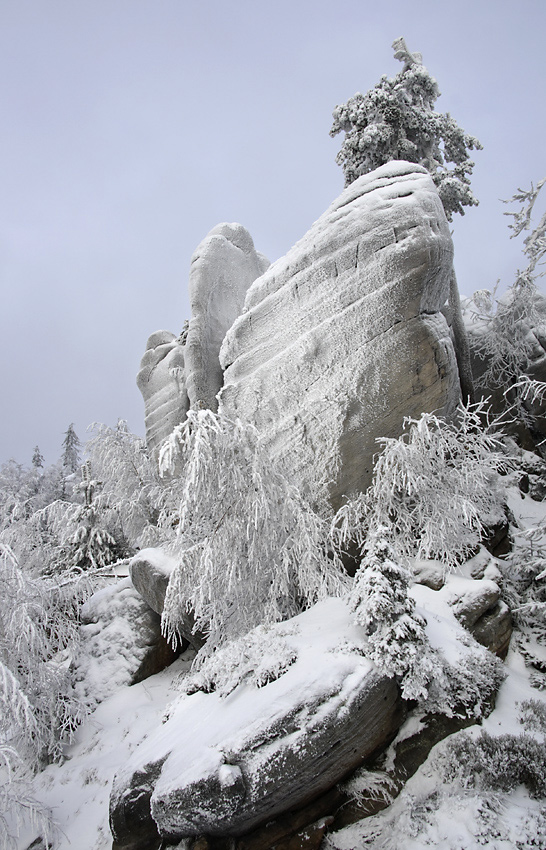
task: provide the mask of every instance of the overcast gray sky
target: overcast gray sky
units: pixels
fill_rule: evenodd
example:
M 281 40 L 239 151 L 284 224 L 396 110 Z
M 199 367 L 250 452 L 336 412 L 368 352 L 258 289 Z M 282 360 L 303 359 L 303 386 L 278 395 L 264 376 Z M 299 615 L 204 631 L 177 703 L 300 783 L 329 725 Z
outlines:
M 508 286 L 520 259 L 520 244 L 510 240 L 500 200 L 545 176 L 546 0 L 456 0 L 391 0 L 387 4 L 365 0 L 231 0 L 0 0 L 0 319 L 1 373 L 0 462 L 12 457 L 27 464 L 37 443 L 50 463 L 60 455 L 63 433 L 72 421 L 82 441 L 91 422 L 127 419 L 131 430 L 143 434 L 143 404 L 134 381 L 148 335 L 159 328 L 178 332 L 188 314 L 187 283 L 191 253 L 212 227 L 222 221 L 239 221 L 250 230 L 257 248 L 273 260 L 285 253 L 342 190 L 344 176 L 334 160 L 341 139 L 328 136 L 334 106 L 399 70 L 390 44 L 403 34 L 411 51 L 419 51 L 443 92 L 436 108 L 451 113 L 462 127 L 479 138 L 485 149 L 477 154 L 473 188 L 481 204 L 454 223 L 456 266 L 462 293 L 494 285 L 498 277 Z

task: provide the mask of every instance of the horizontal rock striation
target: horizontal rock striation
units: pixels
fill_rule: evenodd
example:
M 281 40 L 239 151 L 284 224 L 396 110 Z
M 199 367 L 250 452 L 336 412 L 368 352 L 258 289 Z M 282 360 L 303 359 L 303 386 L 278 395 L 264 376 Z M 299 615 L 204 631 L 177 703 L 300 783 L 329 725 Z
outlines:
M 147 446 L 156 459 L 162 444 L 175 427 L 185 419 L 189 406 L 189 401 L 185 385 L 185 376 L 184 347 L 183 339 L 168 331 L 157 331 L 149 337 L 137 377 L 137 385 L 142 394 L 145 405 L 145 426 Z
M 328 483 L 331 502 L 337 507 L 345 496 L 364 490 L 370 484 L 377 438 L 399 436 L 404 418 L 433 410 L 449 416 L 460 399 L 459 376 L 450 331 L 441 309 L 447 301 L 452 264 L 452 243 L 443 207 L 429 174 L 419 165 L 396 161 L 363 176 L 348 187 L 296 245 L 252 284 L 247 294 L 244 311 L 226 335 L 219 357 L 225 372 L 219 407 L 227 415 L 252 421 L 262 432 L 274 457 L 281 458 L 300 485 L 310 485 L 318 479 Z

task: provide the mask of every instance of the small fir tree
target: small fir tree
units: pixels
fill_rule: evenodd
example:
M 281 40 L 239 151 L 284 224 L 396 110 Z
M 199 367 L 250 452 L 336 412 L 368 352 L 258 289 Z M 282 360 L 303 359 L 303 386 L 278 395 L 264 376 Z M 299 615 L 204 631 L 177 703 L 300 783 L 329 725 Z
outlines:
M 389 674 L 402 678 L 402 694 L 407 699 L 424 698 L 427 694 L 427 686 L 433 667 L 423 621 L 414 611 L 415 604 L 408 594 L 411 577 L 409 570 L 398 562 L 389 539 L 390 527 L 381 525 L 370 531 L 364 547 L 364 555 L 349 597 L 350 606 L 355 615 L 355 622 L 364 628 L 368 641 L 367 653 L 377 666 Z
M 81 482 L 78 488 L 82 493 L 84 498 L 84 504 L 76 507 L 66 526 L 66 540 L 67 558 L 73 565 L 85 570 L 92 569 L 99 569 L 116 561 L 125 554 L 123 546 L 119 544 L 116 538 L 106 526 L 107 518 L 100 502 L 96 496 L 102 484 L 92 476 L 91 464 L 88 460 L 81 469 Z
M 73 423 L 71 423 L 65 433 L 65 438 L 63 441 L 62 465 L 68 474 L 76 473 L 80 466 L 81 443 L 75 432 Z
M 32 466 L 36 469 L 42 469 L 44 466 L 44 458 L 40 450 L 38 444 L 34 449 L 32 459 Z

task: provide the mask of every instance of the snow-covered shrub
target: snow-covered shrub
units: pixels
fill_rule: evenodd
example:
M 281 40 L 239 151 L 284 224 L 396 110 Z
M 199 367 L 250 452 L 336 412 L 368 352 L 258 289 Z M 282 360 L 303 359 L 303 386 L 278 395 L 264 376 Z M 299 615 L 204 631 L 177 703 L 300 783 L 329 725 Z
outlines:
M 530 799 L 523 790 L 516 794 L 462 788 L 457 781 L 448 782 L 436 757 L 432 756 L 409 782 L 402 792 L 388 808 L 353 825 L 325 836 L 324 849 L 333 850 L 422 850 L 433 848 L 447 850 L 480 850 L 485 847 L 497 850 L 536 850 L 543 847 L 546 833 L 546 806 L 540 801 Z
M 404 69 L 391 79 L 383 76 L 378 84 L 365 95 L 357 93 L 345 104 L 336 106 L 333 115 L 334 121 L 330 133 L 332 137 L 344 130 L 345 136 L 336 161 L 343 169 L 347 186 L 359 177 L 392 160 L 405 160 L 421 164 L 430 171 L 450 221 L 454 212 L 464 214 L 463 207 L 478 204 L 470 188 L 470 177 L 474 164 L 469 157 L 469 150 L 482 148 L 477 139 L 465 133 L 449 114 L 439 114 L 434 111 L 434 105 L 440 94 L 436 81 L 423 65 L 420 53 L 411 54 L 407 49 L 403 38 L 399 38 L 393 44 L 396 58 L 404 63 Z M 454 163 L 450 170 L 445 163 Z
M 532 731 L 539 732 L 546 736 L 546 704 L 536 699 L 522 701 L 520 705 L 521 713 L 520 721 L 527 731 Z
M 2 589 L 2 602 L 0 606 L 0 697 L 2 708 L 0 715 L 0 739 L 11 744 L 31 763 L 37 764 L 41 760 L 55 759 L 60 756 L 63 738 L 70 735 L 83 715 L 82 707 L 73 695 L 67 670 L 59 655 L 69 644 L 73 645 L 77 640 L 77 626 L 55 602 L 60 592 L 57 584 L 41 579 L 33 579 L 21 569 L 12 551 L 0 542 L 0 570 Z
M 168 586 L 163 617 L 164 630 L 170 639 L 175 638 L 178 626 L 187 611 L 194 611 L 196 629 L 210 636 L 205 653 L 257 626 L 289 618 L 326 595 L 341 593 L 345 580 L 340 561 L 331 544 L 329 525 L 311 509 L 298 490 L 276 469 L 253 426 L 205 410 L 189 412 L 186 421 L 175 429 L 160 452 L 160 467 L 164 474 L 176 469 L 183 469 L 180 479 L 180 501 L 176 515 L 167 517 L 164 523 L 177 528 L 170 550 L 179 559 Z
M 29 778 L 23 761 L 15 749 L 0 742 L 0 850 L 17 850 L 18 844 L 17 839 L 20 828 L 24 823 L 35 827 L 48 843 L 51 833 L 51 818 L 49 812 L 31 796 Z
M 514 535 L 514 549 L 504 561 L 503 567 L 508 596 L 511 603 L 515 620 L 519 627 L 528 629 L 543 640 L 546 640 L 546 541 L 544 537 L 544 529 L 539 526 L 535 526 Z
M 494 737 L 483 731 L 477 737 L 467 733 L 460 733 L 451 739 L 446 749 L 445 762 L 445 774 L 449 781 L 457 780 L 465 788 L 481 788 L 485 790 L 509 791 L 520 785 L 524 785 L 533 798 L 546 798 L 546 747 L 532 736 L 525 734 L 518 735 L 506 734 Z
M 528 408 L 530 390 L 529 385 L 521 382 L 522 375 L 528 370 L 534 359 L 544 353 L 533 331 L 546 328 L 546 313 L 544 300 L 535 281 L 546 273 L 537 271 L 537 267 L 542 264 L 546 250 L 546 211 L 539 222 L 525 239 L 523 251 L 527 264 L 525 268 L 517 271 L 514 283 L 502 297 L 496 299 L 496 291 L 481 290 L 472 297 L 474 305 L 473 320 L 481 326 L 469 339 L 471 347 L 477 355 L 487 362 L 487 367 L 480 379 L 480 384 L 484 390 L 500 387 L 504 389 L 508 404 L 515 405 L 516 413 L 526 421 L 531 412 Z M 509 227 L 512 231 L 511 238 L 517 237 L 525 230 L 530 230 L 533 208 L 541 188 L 546 183 L 545 178 L 527 191 L 520 190 L 504 203 L 520 203 L 520 211 L 505 213 L 515 219 Z
M 227 696 L 241 683 L 260 688 L 277 679 L 295 662 L 297 655 L 295 648 L 286 641 L 285 637 L 289 632 L 265 626 L 258 626 L 248 634 L 229 642 L 204 659 L 198 670 L 183 678 L 181 682 L 181 690 L 188 694 L 200 691 L 207 693 L 218 692 L 220 696 Z
M 505 676 L 505 672 L 502 662 L 491 652 L 476 642 L 472 636 L 461 631 L 457 640 L 457 658 L 450 658 L 436 648 L 432 653 L 433 673 L 429 680 L 426 700 L 422 704 L 427 711 L 440 713 L 450 717 L 467 717 L 482 718 L 490 712 L 494 697 Z

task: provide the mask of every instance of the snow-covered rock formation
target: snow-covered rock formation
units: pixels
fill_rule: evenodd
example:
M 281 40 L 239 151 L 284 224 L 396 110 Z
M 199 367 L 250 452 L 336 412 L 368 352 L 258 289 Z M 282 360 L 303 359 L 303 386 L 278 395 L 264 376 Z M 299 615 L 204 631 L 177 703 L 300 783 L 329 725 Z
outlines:
M 195 692 L 182 696 L 171 705 L 164 723 L 143 742 L 116 775 L 111 796 L 110 820 L 116 848 L 133 847 L 137 835 L 140 840 L 159 834 L 169 842 L 185 836 L 212 835 L 240 835 L 286 811 L 299 807 L 330 789 L 340 779 L 393 737 L 404 716 L 395 681 L 377 670 L 363 654 L 362 630 L 351 624 L 346 604 L 338 599 L 329 599 L 288 622 L 271 627 L 268 636 L 272 667 L 279 666 L 275 653 L 281 645 L 288 650 L 286 665 L 257 685 L 244 680 L 229 694 Z
M 226 332 L 241 312 L 248 287 L 269 267 L 269 261 L 255 250 L 252 238 L 246 229 L 239 224 L 224 223 L 214 227 L 197 248 L 191 259 L 189 290 L 192 317 L 189 324 L 185 353 L 186 371 L 186 385 L 190 406 L 217 410 L 216 397 L 223 383 L 223 375 L 219 360 L 219 351 Z
M 173 662 L 178 654 L 161 634 L 160 616 L 147 605 L 128 577 L 95 593 L 82 607 L 81 641 L 72 663 L 76 692 L 85 703 L 93 706 L 101 702 L 122 686 L 137 683 L 160 671 Z
M 442 205 L 429 173 L 419 165 L 392 161 L 352 183 L 286 256 L 274 263 L 248 290 L 244 311 L 226 335 L 219 357 L 225 372 L 219 407 L 226 415 L 252 421 L 264 435 L 273 456 L 281 458 L 297 482 L 306 486 L 320 479 L 328 483 L 331 502 L 339 506 L 343 496 L 365 490 L 370 483 L 377 437 L 398 437 L 405 417 L 433 410 L 449 416 L 460 399 L 459 375 L 450 330 L 441 311 L 447 300 L 452 263 L 453 246 Z
M 190 406 L 217 410 L 216 396 L 222 385 L 223 376 L 219 361 L 220 346 L 227 330 L 241 312 L 248 287 L 269 266 L 269 261 L 255 250 L 251 235 L 239 224 L 224 223 L 214 227 L 197 248 L 191 260 L 189 291 L 192 317 L 187 328 L 177 337 L 169 331 L 157 331 L 149 337 L 137 379 L 137 384 L 144 398 L 146 438 L 149 449 L 156 455 L 160 446 L 175 427 L 183 421 Z

